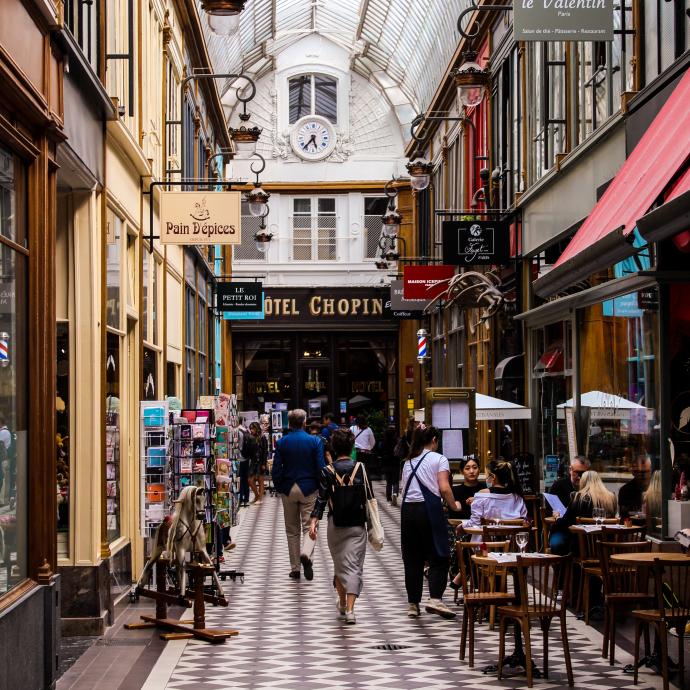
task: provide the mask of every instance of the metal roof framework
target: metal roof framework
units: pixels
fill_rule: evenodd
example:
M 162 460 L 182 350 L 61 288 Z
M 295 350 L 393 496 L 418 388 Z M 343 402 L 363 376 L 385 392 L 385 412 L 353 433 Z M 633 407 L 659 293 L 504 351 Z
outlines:
M 234 36 L 216 36 L 202 20 L 211 61 L 216 72 L 236 73 L 241 72 L 257 80 L 274 70 L 276 55 L 309 34 L 319 34 L 348 51 L 350 55 L 350 69 L 372 82 L 384 93 L 395 112 L 401 126 L 409 124 L 417 113 L 427 108 L 459 42 L 456 26 L 457 16 L 470 4 L 469 0 L 248 0 L 240 18 L 240 29 Z M 231 108 L 235 106 L 235 90 L 227 83 L 221 92 L 224 103 Z M 199 12 L 203 19 L 200 1 L 196 0 Z

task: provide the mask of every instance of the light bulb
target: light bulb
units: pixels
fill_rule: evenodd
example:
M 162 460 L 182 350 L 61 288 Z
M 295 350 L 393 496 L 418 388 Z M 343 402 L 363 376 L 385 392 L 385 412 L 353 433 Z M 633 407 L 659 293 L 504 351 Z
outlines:
M 262 216 L 265 206 L 264 202 L 256 201 L 249 201 L 249 211 L 252 216 L 258 217 Z
M 267 251 L 268 247 L 268 242 L 263 241 L 255 240 L 255 244 L 256 248 L 259 252 L 264 253 Z
M 209 27 L 216 34 L 222 36 L 228 36 L 237 32 L 240 24 L 240 13 L 228 14 L 211 14 L 207 13 L 207 19 Z
M 417 191 L 421 191 L 425 189 L 429 186 L 430 182 L 430 175 L 419 175 L 417 176 L 411 176 L 410 181 L 412 188 Z

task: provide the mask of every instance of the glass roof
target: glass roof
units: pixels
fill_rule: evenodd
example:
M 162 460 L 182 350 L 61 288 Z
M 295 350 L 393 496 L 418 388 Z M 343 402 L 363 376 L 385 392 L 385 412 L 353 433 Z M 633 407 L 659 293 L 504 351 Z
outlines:
M 254 79 L 274 70 L 275 58 L 281 51 L 310 34 L 319 34 L 348 50 L 351 57 L 351 69 L 370 80 L 385 93 L 401 124 L 409 123 L 416 113 L 427 107 L 459 41 L 456 25 L 458 14 L 469 5 L 469 0 L 248 0 L 240 19 L 240 29 L 236 35 L 225 37 L 217 36 L 210 31 L 206 22 L 202 21 L 212 63 L 216 72 L 246 73 Z M 223 99 L 230 106 L 232 98 Z

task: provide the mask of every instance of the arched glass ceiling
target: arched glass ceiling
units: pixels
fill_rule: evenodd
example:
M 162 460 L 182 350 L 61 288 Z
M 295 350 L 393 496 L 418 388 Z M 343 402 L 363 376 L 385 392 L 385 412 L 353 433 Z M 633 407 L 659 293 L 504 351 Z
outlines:
M 417 112 L 426 108 L 459 42 L 456 21 L 460 12 L 469 5 L 469 0 L 248 0 L 241 17 L 239 32 L 233 36 L 219 37 L 211 32 L 199 7 L 212 63 L 216 72 L 243 72 L 257 78 L 274 69 L 274 59 L 281 51 L 311 33 L 319 33 L 350 52 L 352 70 L 373 81 L 386 95 L 402 124 L 409 123 Z

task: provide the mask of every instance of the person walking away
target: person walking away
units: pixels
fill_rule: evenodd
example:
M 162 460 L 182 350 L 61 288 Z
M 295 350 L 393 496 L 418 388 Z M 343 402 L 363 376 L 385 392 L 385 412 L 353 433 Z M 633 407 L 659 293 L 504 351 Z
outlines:
M 262 498 L 262 492 L 259 487 L 259 480 L 261 476 L 261 470 L 262 462 L 261 457 L 263 436 L 259 422 L 252 422 L 249 427 L 248 445 L 249 469 L 248 483 L 250 488 L 254 495 L 252 504 L 259 504 Z
M 480 527 L 484 521 L 493 519 L 504 520 L 523 519 L 527 525 L 528 512 L 522 494 L 522 489 L 513 464 L 507 460 L 497 459 L 490 462 L 487 468 L 487 488 L 477 492 L 474 496 L 471 505 L 469 519 L 462 521 L 456 529 L 456 534 L 461 535 L 465 528 Z M 474 534 L 471 541 L 481 541 L 483 537 Z
M 579 482 L 579 490 L 574 494 L 564 515 L 554 511 L 553 516 L 557 518 L 551 530 L 549 543 L 552 553 L 556 555 L 566 555 L 572 551 L 573 542 L 569 527 L 576 524 L 578 518 L 592 518 L 595 507 L 604 510 L 607 518 L 615 517 L 617 510 L 617 500 L 615 495 L 605 487 L 598 473 L 592 470 L 585 471 Z
M 276 445 L 273 462 L 272 475 L 275 489 L 281 495 L 291 568 L 289 577 L 296 580 L 300 578 L 302 565 L 306 580 L 313 580 L 313 570 L 312 557 L 316 540 L 309 538 L 310 519 L 313 511 L 319 485 L 321 471 L 325 466 L 322 443 L 319 439 L 306 433 L 305 429 L 306 413 L 303 409 L 294 409 L 288 413 L 289 432 Z
M 332 460 L 329 440 L 323 435 L 323 426 L 317 421 L 312 421 L 309 425 L 309 434 L 316 437 L 322 444 L 323 448 L 324 457 L 326 464 L 332 464 Z
M 399 491 L 400 463 L 399 459 L 395 456 L 395 450 L 399 441 L 395 427 L 389 426 L 384 433 L 380 446 L 382 471 L 383 470 L 386 482 L 386 498 L 389 503 L 395 506 L 397 503 Z
M 239 452 L 240 454 L 238 471 L 239 475 L 239 507 L 247 507 L 249 504 L 249 494 L 250 490 L 249 481 L 249 474 L 250 458 L 244 453 L 249 453 L 251 448 L 251 440 L 248 440 L 250 433 L 245 424 L 245 418 L 241 415 L 239 430 L 240 435 Z
M 367 468 L 372 462 L 372 453 L 376 444 L 376 440 L 373 432 L 367 422 L 366 418 L 363 414 L 359 414 L 356 419 L 356 422 L 350 429 L 355 438 L 355 451 L 356 459 L 364 463 Z
M 363 588 L 363 569 L 367 542 L 366 515 L 366 471 L 363 465 L 351 459 L 355 436 L 348 430 L 337 429 L 330 438 L 335 458 L 333 465 L 322 469 L 318 495 L 311 515 L 310 538 L 315 541 L 319 524 L 327 504 L 329 508 L 327 528 L 327 540 L 334 566 L 334 586 L 338 593 L 337 608 L 340 616 L 344 616 L 347 624 L 356 624 L 354 605 Z
M 402 472 L 401 545 L 408 602 L 408 617 L 420 616 L 420 606 L 423 590 L 424 568 L 429 563 L 428 579 L 429 599 L 424 610 L 451 619 L 457 615 L 443 603 L 442 598 L 447 583 L 450 554 L 446 520 L 443 511 L 441 497 L 458 512 L 461 508 L 460 504 L 454 499 L 449 479 L 450 471 L 447 458 L 437 452 L 440 433 L 434 426 L 414 431 L 411 447 Z

